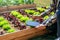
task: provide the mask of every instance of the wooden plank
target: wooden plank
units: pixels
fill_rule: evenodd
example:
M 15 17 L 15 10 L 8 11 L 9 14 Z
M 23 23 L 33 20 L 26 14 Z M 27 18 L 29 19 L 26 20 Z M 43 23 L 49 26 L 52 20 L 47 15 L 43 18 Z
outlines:
M 14 10 L 18 9 L 29 8 L 33 8 L 37 6 L 34 4 L 26 4 L 28 5 L 24 5 L 14 6 L 10 6 L 9 5 L 8 10 Z
M 39 34 L 42 35 L 46 33 L 45 27 L 42 28 L 44 29 L 39 30 L 41 29 L 31 28 L 33 29 L 24 30 L 17 32 L 6 35 L 2 36 L 0 36 L 0 40 L 18 40 L 23 39 L 27 39 L 34 36 L 39 35 Z
M 34 4 L 27 4 L 25 5 L 20 5 L 16 6 L 18 5 L 14 6 L 10 6 L 4 7 L 0 7 L 0 12 L 9 11 L 10 10 L 14 10 L 26 8 L 33 8 L 37 6 Z
M 40 31 L 39 31 L 32 33 L 31 34 L 20 37 L 13 39 L 16 40 L 28 40 L 28 39 L 36 36 L 43 35 L 48 31 L 44 30 L 45 31 L 42 30 Z
M 7 7 L 0 7 L 0 12 L 7 11 Z

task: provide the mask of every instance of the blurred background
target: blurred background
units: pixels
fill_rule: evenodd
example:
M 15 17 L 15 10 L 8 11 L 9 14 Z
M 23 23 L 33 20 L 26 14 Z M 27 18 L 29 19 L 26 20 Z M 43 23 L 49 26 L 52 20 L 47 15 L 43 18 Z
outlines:
M 51 2 L 51 0 L 0 0 L 0 6 L 7 6 L 18 5 L 29 4 L 34 4 L 34 3 L 38 6 L 49 6 Z
M 34 0 L 34 3 L 38 6 L 50 6 L 50 2 L 51 3 L 53 2 L 50 0 Z

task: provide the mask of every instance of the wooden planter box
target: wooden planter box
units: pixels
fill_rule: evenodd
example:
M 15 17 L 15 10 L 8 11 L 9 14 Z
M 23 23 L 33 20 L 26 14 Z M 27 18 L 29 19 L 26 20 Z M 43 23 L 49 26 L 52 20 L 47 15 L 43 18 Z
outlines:
M 2 36 L 0 36 L 0 40 L 27 40 L 32 37 L 45 34 L 47 32 L 44 26 L 43 29 L 38 29 L 34 28 L 26 30 L 19 31 L 14 33 L 7 34 Z
M 32 37 L 40 35 L 45 35 L 43 34 L 47 33 L 46 27 L 43 27 L 39 29 L 37 28 L 38 29 L 34 28 L 33 28 L 25 30 L 19 31 L 12 33 L 0 36 L 0 40 L 27 40 Z M 7 11 L 20 9 L 25 8 L 32 8 L 37 6 L 34 4 L 30 4 L 32 5 L 26 5 L 14 6 L 4 7 L 0 7 L 0 12 L 2 12 Z

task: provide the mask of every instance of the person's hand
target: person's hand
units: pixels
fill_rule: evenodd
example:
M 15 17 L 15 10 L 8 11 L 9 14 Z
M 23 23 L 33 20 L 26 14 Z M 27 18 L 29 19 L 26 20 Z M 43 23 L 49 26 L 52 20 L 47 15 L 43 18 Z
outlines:
M 41 25 L 34 27 L 41 30 L 43 29 L 46 29 L 46 26 L 42 24 L 39 24 Z

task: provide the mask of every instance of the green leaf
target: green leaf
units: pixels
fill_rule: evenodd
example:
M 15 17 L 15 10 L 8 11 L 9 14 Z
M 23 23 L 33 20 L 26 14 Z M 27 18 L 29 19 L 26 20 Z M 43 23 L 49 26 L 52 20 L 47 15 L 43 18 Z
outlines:
M 2 26 L 6 24 L 9 24 L 7 20 L 2 21 L 0 22 L 0 26 Z
M 53 15 L 56 13 L 52 12 L 49 14 Z
M 46 16 L 45 15 L 44 20 L 46 20 L 50 17 L 48 16 Z
M 20 19 L 20 18 L 24 16 L 21 15 L 19 15 L 16 17 Z
M 27 17 L 23 17 L 19 20 L 22 22 L 25 22 L 30 19 Z
M 40 13 L 38 12 L 34 12 L 33 16 L 34 15 L 40 15 Z
M 10 25 L 6 24 L 5 26 L 4 24 L 2 28 L 5 30 L 8 30 L 12 27 Z
M 15 32 L 15 29 L 10 29 L 6 32 L 10 33 Z
M 11 11 L 11 14 L 17 17 L 20 13 L 16 11 Z
M 41 12 L 45 11 L 45 9 L 40 7 L 37 7 L 37 11 L 38 10 Z
M 0 17 L 0 22 L 4 20 L 4 18 L 2 17 Z

